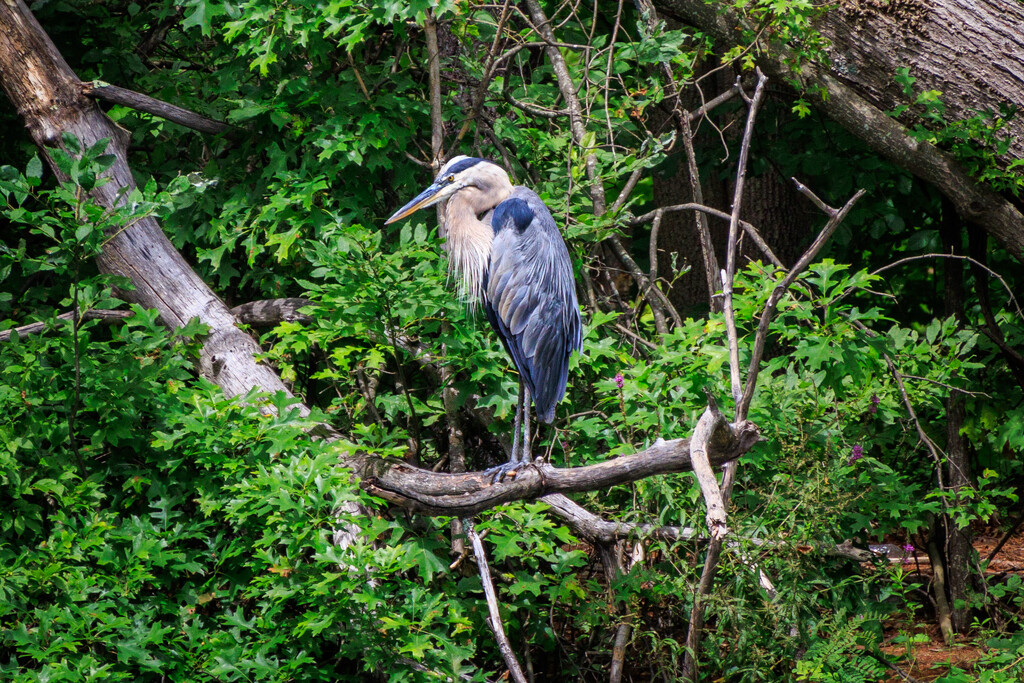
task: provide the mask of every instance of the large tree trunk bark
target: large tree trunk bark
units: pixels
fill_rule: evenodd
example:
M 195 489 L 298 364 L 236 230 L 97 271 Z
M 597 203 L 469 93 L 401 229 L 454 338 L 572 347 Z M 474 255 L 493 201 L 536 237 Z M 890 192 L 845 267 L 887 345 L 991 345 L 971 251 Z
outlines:
M 1010 201 L 973 181 L 946 153 L 909 135 L 905 127 L 885 113 L 906 102 L 894 80 L 896 67 L 910 66 L 919 88 L 948 92 L 946 118 L 956 120 L 972 117 L 977 109 L 997 111 L 1003 103 L 1024 107 L 1024 7 L 1010 0 L 905 0 L 900 3 L 851 0 L 823 14 L 815 25 L 833 42 L 831 65 L 804 62 L 795 72 L 791 65 L 800 61 L 786 48 L 765 42 L 761 47 L 760 66 L 779 78 L 797 78 L 806 86 L 817 86 L 828 92 L 828 98 L 813 98 L 819 108 L 890 161 L 932 184 L 953 201 L 960 216 L 986 230 L 1018 259 L 1024 260 L 1024 214 Z M 703 0 L 655 0 L 658 11 L 705 31 L 727 46 L 744 42 L 742 30 L 750 25 L 744 17 L 720 4 L 708 4 Z M 1016 120 L 1009 129 L 1016 143 L 1001 162 L 1008 163 L 1023 153 L 1024 121 Z
M 831 43 L 829 50 L 833 75 L 855 88 L 860 95 L 882 110 L 892 110 L 907 99 L 894 79 L 897 69 L 907 68 L 916 80 L 915 91 L 938 90 L 950 121 L 969 118 L 979 111 L 998 112 L 1003 103 L 1024 110 L 1024 5 L 1013 0 L 905 0 L 901 2 L 874 0 L 847 0 L 824 14 L 816 26 Z M 1024 157 L 1024 118 L 1018 117 L 1009 123 L 1011 146 L 1003 162 Z

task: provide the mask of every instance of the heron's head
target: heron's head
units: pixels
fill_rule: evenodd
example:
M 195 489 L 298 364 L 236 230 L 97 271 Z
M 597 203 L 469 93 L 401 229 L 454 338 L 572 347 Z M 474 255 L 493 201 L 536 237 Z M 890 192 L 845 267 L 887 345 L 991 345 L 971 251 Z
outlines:
M 481 195 L 488 196 L 494 194 L 497 200 L 494 205 L 503 199 L 511 189 L 511 184 L 504 169 L 491 162 L 484 159 L 461 155 L 453 158 L 443 166 L 432 184 L 389 218 L 384 224 L 389 224 L 406 217 L 420 209 L 431 206 L 449 198 L 465 188 L 475 188 Z

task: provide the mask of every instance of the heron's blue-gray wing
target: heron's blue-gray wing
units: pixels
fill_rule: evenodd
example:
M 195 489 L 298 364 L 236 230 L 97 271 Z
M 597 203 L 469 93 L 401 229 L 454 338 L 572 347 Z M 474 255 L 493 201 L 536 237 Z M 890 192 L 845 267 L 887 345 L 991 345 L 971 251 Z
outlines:
M 546 423 L 553 420 L 556 404 L 564 397 L 567 381 L 569 356 L 581 347 L 581 323 L 571 262 L 566 246 L 548 209 L 536 194 L 527 188 L 517 187 L 510 197 L 495 207 L 490 221 L 495 232 L 485 290 L 485 312 L 532 394 L 538 418 Z

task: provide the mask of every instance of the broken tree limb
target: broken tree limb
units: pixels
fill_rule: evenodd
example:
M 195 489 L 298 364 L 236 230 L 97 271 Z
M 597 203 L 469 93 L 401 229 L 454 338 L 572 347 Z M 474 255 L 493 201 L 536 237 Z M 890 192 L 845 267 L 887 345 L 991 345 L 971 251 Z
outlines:
M 231 125 L 215 120 L 192 111 L 131 90 L 99 81 L 83 84 L 83 94 L 88 97 L 124 106 L 156 116 L 191 129 L 210 134 L 224 133 L 234 129 Z
M 691 446 L 691 459 L 694 473 L 700 486 L 706 505 L 706 522 L 709 533 L 713 540 L 721 540 L 728 532 L 726 509 L 718 482 L 708 456 L 711 441 L 720 425 L 727 421 L 718 409 L 712 397 L 708 395 L 708 405 L 694 429 Z
M 68 311 L 58 315 L 51 321 L 42 321 L 31 323 L 11 329 L 0 331 L 0 342 L 8 341 L 13 335 L 22 336 L 41 332 L 52 322 L 70 320 L 74 317 L 74 311 Z M 117 322 L 134 315 L 134 311 L 116 310 L 106 310 L 90 309 L 82 312 L 78 319 L 82 321 L 97 319 L 108 322 Z
M 312 316 L 298 312 L 302 307 L 314 304 L 309 300 L 302 298 L 284 298 L 256 301 L 234 307 L 229 311 L 235 316 L 239 323 L 259 327 L 273 326 L 283 322 L 311 322 Z M 97 319 L 110 323 L 122 321 L 135 315 L 135 311 L 119 309 L 90 309 L 82 312 L 80 317 L 82 321 Z M 7 341 L 14 334 L 22 335 L 38 333 L 44 330 L 51 321 L 38 321 L 0 332 L 0 342 Z M 73 311 L 67 311 L 54 317 L 52 321 L 70 320 L 73 316 Z
M 233 307 L 230 311 L 240 323 L 257 327 L 271 327 L 284 322 L 292 322 L 307 323 L 313 320 L 311 315 L 300 312 L 303 307 L 315 305 L 313 301 L 299 297 L 291 297 L 253 301 Z

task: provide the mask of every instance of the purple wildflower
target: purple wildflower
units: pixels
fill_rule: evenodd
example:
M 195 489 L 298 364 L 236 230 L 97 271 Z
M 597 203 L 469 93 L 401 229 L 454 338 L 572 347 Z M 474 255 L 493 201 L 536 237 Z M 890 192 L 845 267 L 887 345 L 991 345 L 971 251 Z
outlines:
M 908 543 L 903 546 L 903 548 L 904 552 L 909 554 L 914 552 L 915 548 L 913 544 Z
M 864 454 L 862 445 L 853 445 L 849 459 L 849 463 L 852 464 L 862 458 Z
M 880 398 L 876 395 L 871 395 L 871 401 L 872 405 L 868 408 L 868 412 L 871 414 L 877 413 L 879 402 L 880 404 Z
M 615 385 L 616 383 L 617 388 L 621 390 L 624 386 L 624 378 L 621 372 L 615 375 L 614 379 Z

